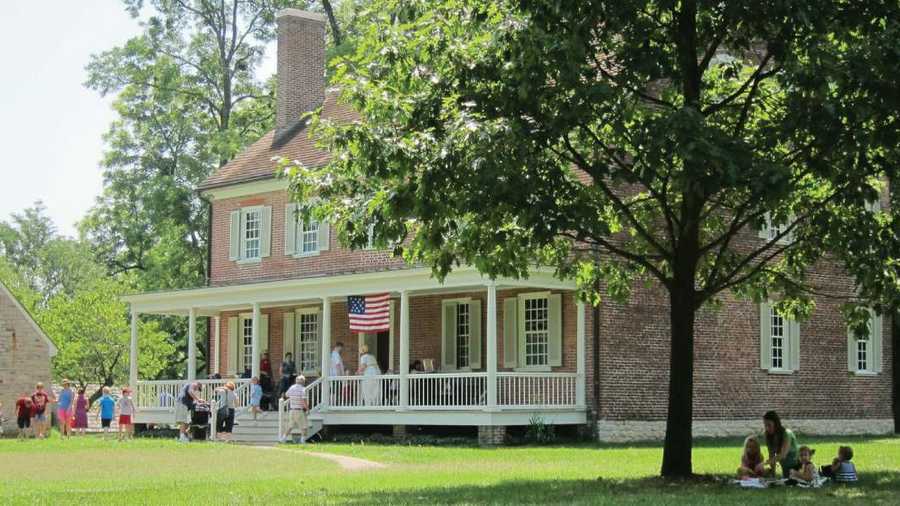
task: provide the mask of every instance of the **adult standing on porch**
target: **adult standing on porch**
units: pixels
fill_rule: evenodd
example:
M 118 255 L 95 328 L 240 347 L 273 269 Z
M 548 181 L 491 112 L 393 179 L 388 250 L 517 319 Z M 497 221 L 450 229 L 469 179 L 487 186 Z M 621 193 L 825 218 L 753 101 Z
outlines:
M 293 360 L 292 355 L 289 351 L 285 355 L 281 365 L 281 379 L 279 391 L 282 393 L 286 392 L 294 382 L 296 373 L 296 366 Z
M 337 342 L 332 349 L 330 357 L 329 372 L 330 378 L 344 376 L 346 373 L 342 358 L 343 342 Z M 332 398 L 331 404 L 340 404 L 342 399 L 347 398 L 344 390 L 346 386 L 343 382 L 335 383 L 330 394 Z
M 364 344 L 360 348 L 361 354 L 357 374 L 363 375 L 362 385 L 364 404 L 367 406 L 376 406 L 381 404 L 381 391 L 377 378 L 381 373 L 377 360 L 369 351 L 368 346 Z

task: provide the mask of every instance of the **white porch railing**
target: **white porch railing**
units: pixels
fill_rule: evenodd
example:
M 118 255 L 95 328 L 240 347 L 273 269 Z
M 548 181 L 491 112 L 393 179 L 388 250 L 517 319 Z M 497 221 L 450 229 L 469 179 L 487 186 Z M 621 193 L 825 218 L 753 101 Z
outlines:
M 497 375 L 498 384 L 497 403 L 500 408 L 546 408 L 573 407 L 577 405 L 576 393 L 578 377 L 577 373 L 536 373 L 504 372 Z
M 188 381 L 184 380 L 164 380 L 160 381 L 138 381 L 135 394 L 136 408 L 141 409 L 170 409 L 174 411 L 180 391 Z M 216 380 L 197 380 L 201 385 L 201 398 L 210 401 L 215 399 L 215 390 L 230 382 L 236 383 L 236 393 L 238 397 L 238 408 L 249 404 L 249 379 L 218 379 Z
M 413 374 L 408 377 L 409 383 L 409 409 L 466 409 L 487 406 L 487 373 L 476 373 Z
M 338 376 L 328 378 L 330 395 L 329 409 L 341 410 L 346 409 L 391 409 L 399 406 L 399 375 L 382 375 L 378 376 Z

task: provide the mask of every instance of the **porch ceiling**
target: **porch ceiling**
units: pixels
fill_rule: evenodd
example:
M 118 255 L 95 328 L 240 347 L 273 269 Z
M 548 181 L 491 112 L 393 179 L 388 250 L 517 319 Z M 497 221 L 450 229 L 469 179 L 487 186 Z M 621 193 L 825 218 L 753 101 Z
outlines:
M 123 301 L 130 304 L 132 311 L 142 314 L 188 315 L 189 309 L 194 308 L 198 316 L 216 316 L 219 312 L 246 309 L 258 303 L 262 308 L 291 304 L 319 303 L 324 297 L 335 298 L 383 292 L 398 293 L 405 290 L 412 296 L 483 289 L 490 281 L 471 267 L 463 267 L 454 271 L 441 283 L 433 278 L 429 269 L 419 268 L 368 273 L 317 277 L 217 287 L 129 295 L 121 297 Z M 572 290 L 576 288 L 574 282 L 558 280 L 550 269 L 539 268 L 532 271 L 529 280 L 501 279 L 495 281 L 498 289 L 526 287 L 561 290 Z

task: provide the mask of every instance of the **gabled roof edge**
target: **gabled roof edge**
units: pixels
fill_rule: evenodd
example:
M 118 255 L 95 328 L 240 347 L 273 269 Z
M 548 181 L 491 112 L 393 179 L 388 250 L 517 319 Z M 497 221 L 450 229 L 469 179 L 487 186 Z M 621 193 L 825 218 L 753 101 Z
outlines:
M 58 349 L 54 342 L 50 339 L 40 326 L 34 319 L 29 311 L 21 304 L 17 298 L 5 284 L 1 279 L 0 281 L 0 287 L 3 291 L 13 302 L 16 307 L 25 315 L 35 331 L 45 340 L 48 345 L 50 353 L 49 354 L 52 359 L 58 352 Z

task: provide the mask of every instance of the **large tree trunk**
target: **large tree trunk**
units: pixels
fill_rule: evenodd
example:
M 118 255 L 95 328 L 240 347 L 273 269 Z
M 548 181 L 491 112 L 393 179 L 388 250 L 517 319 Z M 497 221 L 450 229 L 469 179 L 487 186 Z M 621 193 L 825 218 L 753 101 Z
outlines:
M 692 475 L 692 421 L 693 381 L 693 352 L 695 311 L 692 284 L 685 289 L 678 290 L 676 286 L 670 293 L 671 348 L 668 411 L 663 459 L 661 473 L 664 478 L 686 478 Z

